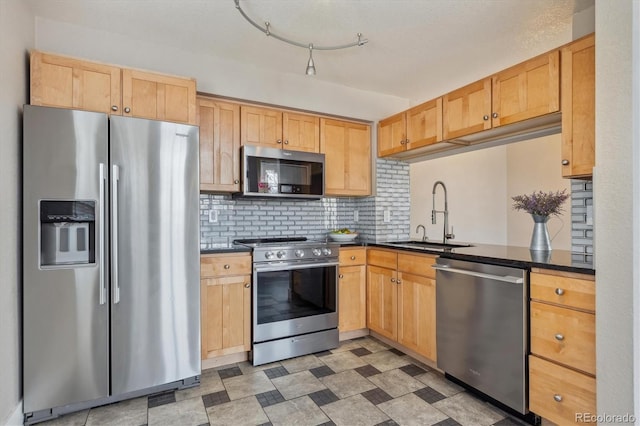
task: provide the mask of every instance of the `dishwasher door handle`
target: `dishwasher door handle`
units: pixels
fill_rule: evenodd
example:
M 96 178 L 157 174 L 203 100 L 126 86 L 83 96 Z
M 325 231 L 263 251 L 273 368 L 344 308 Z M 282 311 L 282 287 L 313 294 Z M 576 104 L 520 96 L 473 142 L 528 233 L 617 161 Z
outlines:
M 511 276 L 502 276 L 472 271 L 461 269 L 453 268 L 436 264 L 431 267 L 437 270 L 462 274 L 472 276 L 505 282 L 516 284 L 520 284 L 524 283 L 524 279 L 519 277 Z

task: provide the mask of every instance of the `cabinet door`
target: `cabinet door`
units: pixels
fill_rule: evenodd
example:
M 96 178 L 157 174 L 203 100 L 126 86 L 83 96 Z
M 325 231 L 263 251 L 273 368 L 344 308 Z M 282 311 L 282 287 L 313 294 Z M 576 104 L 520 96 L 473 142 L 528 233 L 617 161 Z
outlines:
M 239 149 L 240 145 L 240 105 L 203 98 L 198 98 L 198 122 L 200 134 L 200 187 L 201 191 L 234 192 L 239 191 L 240 171 Z
M 250 275 L 236 276 L 201 279 L 201 303 L 202 359 L 250 350 L 251 321 L 250 323 L 251 301 Z
M 123 100 L 123 114 L 127 116 L 192 124 L 197 124 L 196 101 L 196 85 L 195 80 L 152 73 L 130 69 L 123 69 L 123 90 L 122 94 Z
M 338 292 L 339 307 L 338 311 L 339 323 L 339 331 L 342 332 L 366 328 L 366 267 L 362 265 L 354 266 L 339 266 L 339 287 Z
M 257 145 L 274 148 L 282 148 L 282 112 L 263 108 L 245 106 L 241 106 L 241 145 Z
M 561 52 L 562 66 L 562 168 L 563 177 L 590 177 L 595 163 L 595 37 L 593 34 L 564 47 Z
M 375 266 L 367 266 L 367 326 L 372 330 L 395 341 L 397 337 L 397 295 L 396 272 L 390 269 L 382 268 Z
M 437 99 L 427 102 L 410 109 L 406 113 L 406 133 L 407 137 L 406 150 L 427 146 L 442 141 L 442 97 Z
M 370 126 L 362 124 L 321 118 L 320 122 L 321 132 L 321 152 L 325 154 L 325 194 L 337 196 L 363 196 L 371 194 L 371 153 Z
M 84 110 L 115 114 L 121 114 L 121 69 L 117 67 L 70 58 L 53 55 L 37 51 L 32 51 L 30 58 L 31 87 L 30 94 L 30 104 Z
M 404 346 L 434 361 L 437 359 L 436 343 L 436 284 L 434 279 L 410 274 L 398 273 L 398 342 Z
M 319 117 L 300 114 L 286 113 L 283 113 L 283 139 L 284 149 L 312 152 L 320 152 L 320 142 Z
M 559 63 L 559 51 L 556 50 L 537 57 L 503 71 L 493 77 L 492 87 L 493 91 L 492 104 L 492 126 L 496 127 L 540 116 L 558 111 L 560 106 Z
M 452 139 L 491 128 L 491 79 L 489 78 L 473 83 L 448 94 L 443 97 L 443 140 Z
M 394 154 L 405 150 L 406 130 L 406 114 L 403 112 L 380 121 L 378 127 L 378 157 L 382 157 Z

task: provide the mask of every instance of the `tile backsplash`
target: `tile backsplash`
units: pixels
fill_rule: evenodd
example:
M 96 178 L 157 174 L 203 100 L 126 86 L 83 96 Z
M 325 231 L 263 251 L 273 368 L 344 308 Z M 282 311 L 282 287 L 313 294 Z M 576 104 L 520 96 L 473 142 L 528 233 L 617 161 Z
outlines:
M 323 239 L 331 229 L 342 228 L 356 229 L 362 239 L 375 242 L 409 239 L 410 205 L 409 163 L 383 159 L 376 159 L 376 195 L 362 198 L 348 197 L 328 197 L 320 200 L 308 201 L 283 199 L 279 200 L 235 199 L 228 195 L 200 194 L 201 245 L 203 249 L 219 246 L 225 246 L 237 238 L 306 236 L 311 239 Z M 572 180 L 571 186 L 572 250 L 578 260 L 593 261 L 593 238 L 594 230 L 592 214 L 593 200 L 593 185 L 591 181 Z

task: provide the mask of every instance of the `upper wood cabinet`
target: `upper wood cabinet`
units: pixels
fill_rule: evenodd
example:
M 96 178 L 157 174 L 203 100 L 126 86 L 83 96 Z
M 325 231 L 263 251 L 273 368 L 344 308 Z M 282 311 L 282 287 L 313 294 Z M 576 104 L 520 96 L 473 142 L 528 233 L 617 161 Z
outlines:
M 325 194 L 337 196 L 365 196 L 371 194 L 371 145 L 370 126 L 351 122 L 320 118 L 321 152 L 325 154 Z
M 576 41 L 562 48 L 561 52 L 562 64 L 562 169 L 563 177 L 572 178 L 579 178 L 590 177 L 595 163 L 595 35 L 591 34 Z
M 196 124 L 196 84 L 195 80 L 130 69 L 123 69 L 122 74 L 123 96 L 122 94 L 123 115 L 141 118 Z
M 422 147 L 438 142 L 442 140 L 442 97 L 434 100 L 426 102 L 401 113 L 380 121 L 378 131 L 378 156 L 382 157 L 405 151 Z
M 560 105 L 559 65 L 560 55 L 557 49 L 502 71 L 489 78 L 484 79 L 454 91 L 444 96 L 443 101 L 443 139 L 453 139 L 482 131 L 559 111 Z
M 315 116 L 286 112 L 265 108 L 242 105 L 241 110 L 241 145 L 247 144 L 301 151 L 314 152 L 319 152 L 320 141 L 319 128 L 319 118 Z
M 198 97 L 197 101 L 198 107 L 198 122 L 200 134 L 200 191 L 223 192 L 237 192 L 240 188 L 240 161 L 239 157 L 240 139 L 240 105 L 204 97 Z
M 121 79 L 121 71 L 119 67 L 50 54 L 38 51 L 32 51 L 30 57 L 30 71 L 31 77 L 30 104 L 37 105 L 77 109 L 121 115 L 121 98 L 122 94 Z
M 196 124 L 196 83 L 194 79 L 170 76 L 103 64 L 36 51 L 32 51 L 30 59 L 31 65 L 31 104 L 93 111 L 111 114 L 170 121 L 192 124 Z

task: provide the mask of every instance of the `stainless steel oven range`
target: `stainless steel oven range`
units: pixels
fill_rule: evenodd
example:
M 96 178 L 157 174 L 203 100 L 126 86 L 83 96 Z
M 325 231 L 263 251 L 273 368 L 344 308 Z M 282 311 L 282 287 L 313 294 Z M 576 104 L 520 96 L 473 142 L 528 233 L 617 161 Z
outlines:
M 311 241 L 304 238 L 269 239 L 234 240 L 235 244 L 242 244 L 253 248 L 252 337 L 252 364 L 257 365 L 334 348 L 338 346 L 338 302 L 337 286 L 339 245 L 334 243 Z

